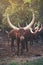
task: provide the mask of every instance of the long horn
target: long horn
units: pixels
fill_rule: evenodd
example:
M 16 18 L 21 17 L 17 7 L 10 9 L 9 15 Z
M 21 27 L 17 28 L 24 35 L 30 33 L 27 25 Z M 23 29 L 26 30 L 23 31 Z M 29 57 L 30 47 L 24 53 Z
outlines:
M 30 32 L 33 34 L 36 34 L 38 31 L 38 29 L 33 32 L 32 28 L 30 28 Z
M 29 29 L 31 33 L 33 33 L 32 28 Z
M 7 21 L 10 27 L 16 30 L 19 30 L 19 28 L 13 25 L 10 21 L 8 14 L 7 15 Z
M 33 18 L 30 24 L 23 28 L 26 29 L 24 30 L 31 28 L 35 21 L 35 15 L 32 11 L 33 15 Z

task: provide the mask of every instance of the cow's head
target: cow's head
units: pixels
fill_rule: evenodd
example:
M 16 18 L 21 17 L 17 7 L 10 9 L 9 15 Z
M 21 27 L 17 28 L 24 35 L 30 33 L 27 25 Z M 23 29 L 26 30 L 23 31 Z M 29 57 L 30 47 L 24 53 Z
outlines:
M 21 41 L 25 39 L 25 30 L 22 28 L 20 28 L 18 32 L 19 32 L 19 37 Z
M 30 28 L 30 32 L 34 34 L 36 34 L 36 33 L 41 31 L 42 27 L 43 26 L 39 24 L 34 28 L 34 30 L 33 32 L 32 28 Z

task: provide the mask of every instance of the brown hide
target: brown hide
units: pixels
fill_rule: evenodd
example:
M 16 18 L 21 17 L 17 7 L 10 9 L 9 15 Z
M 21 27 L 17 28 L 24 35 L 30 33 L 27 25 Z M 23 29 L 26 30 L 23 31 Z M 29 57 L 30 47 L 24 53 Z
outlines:
M 12 30 L 8 33 L 9 37 L 14 37 L 15 36 L 16 37 L 18 33 L 18 31 L 13 29 L 14 30 Z
M 22 39 L 25 35 L 25 30 L 23 29 L 19 29 L 18 31 L 13 29 L 14 30 L 12 30 L 8 33 L 9 37 L 13 37 L 20 38 L 22 37 Z

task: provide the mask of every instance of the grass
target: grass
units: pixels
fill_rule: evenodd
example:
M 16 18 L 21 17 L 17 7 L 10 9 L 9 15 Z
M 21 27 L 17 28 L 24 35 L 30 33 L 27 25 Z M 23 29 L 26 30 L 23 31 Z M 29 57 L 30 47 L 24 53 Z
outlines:
M 20 63 L 12 62 L 7 65 L 43 65 L 43 58 L 40 58 L 42 59 L 38 59 L 33 61 L 27 61 L 23 63 L 23 62 Z

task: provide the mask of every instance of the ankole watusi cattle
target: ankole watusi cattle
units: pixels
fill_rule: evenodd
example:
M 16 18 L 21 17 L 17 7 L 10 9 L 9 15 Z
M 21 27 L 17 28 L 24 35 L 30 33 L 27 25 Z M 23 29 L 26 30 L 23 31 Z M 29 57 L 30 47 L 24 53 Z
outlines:
M 30 45 L 34 45 L 33 44 L 34 41 L 38 43 L 39 32 L 41 28 L 40 29 L 38 25 L 37 28 L 35 27 L 33 32 L 33 30 L 31 27 L 29 31 L 28 29 L 26 32 L 25 38 L 27 42 L 30 41 Z
M 43 42 L 43 27 L 41 23 L 41 27 L 38 33 L 38 35 L 42 42 Z
M 7 15 L 7 21 L 9 25 L 12 29 L 8 34 L 8 35 L 11 39 L 11 49 L 14 45 L 14 40 L 16 37 L 17 43 L 17 51 L 18 49 L 17 54 L 19 51 L 19 45 L 21 42 L 21 52 L 22 54 L 24 47 L 25 49 L 25 44 L 26 46 L 27 52 L 28 50 L 28 45 L 27 41 L 29 38 L 31 42 L 32 38 L 30 37 L 38 31 L 33 32 L 32 29 L 32 25 L 33 25 L 35 21 L 35 16 L 33 12 L 33 18 L 29 25 L 28 25 L 25 27 L 19 27 L 19 28 L 13 25 L 10 21 L 8 14 Z

